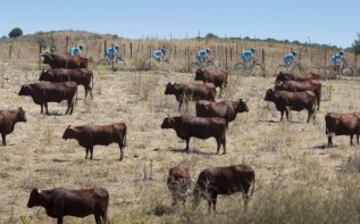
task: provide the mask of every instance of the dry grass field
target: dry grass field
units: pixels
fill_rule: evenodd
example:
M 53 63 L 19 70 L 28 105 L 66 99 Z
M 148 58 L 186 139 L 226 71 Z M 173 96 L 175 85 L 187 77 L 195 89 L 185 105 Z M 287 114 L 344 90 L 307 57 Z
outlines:
M 329 111 L 347 112 L 360 110 L 359 79 L 339 80 L 324 82 L 321 110 L 317 113 L 316 122 L 305 124 L 306 112 L 291 114 L 291 122 L 279 123 L 279 114 L 274 107 L 263 100 L 265 91 L 273 85 L 274 78 L 246 77 L 230 77 L 229 86 L 222 98 L 229 99 L 249 98 L 249 113 L 239 114 L 236 120 L 231 124 L 227 133 L 227 155 L 215 155 L 216 144 L 214 139 L 205 140 L 191 139 L 191 154 L 184 153 L 185 142 L 179 141 L 174 131 L 160 129 L 161 121 L 168 115 L 178 115 L 175 96 L 164 96 L 164 85 L 169 81 L 175 82 L 190 81 L 194 78 L 193 74 L 158 71 L 142 72 L 104 72 L 96 69 L 94 101 L 85 101 L 83 87 L 79 88 L 79 100 L 72 116 L 63 116 L 67 104 L 50 104 L 51 117 L 40 114 L 40 107 L 34 104 L 30 98 L 22 98 L 17 95 L 21 84 L 38 80 L 39 71 L 35 65 L 1 64 L 0 95 L 1 109 L 23 107 L 29 122 L 17 124 L 14 133 L 7 137 L 8 147 L 0 146 L 0 223 L 56 223 L 45 214 L 44 208 L 25 208 L 31 188 L 47 189 L 60 186 L 75 189 L 79 188 L 104 187 L 110 192 L 110 203 L 109 214 L 111 223 L 294 223 L 358 223 L 360 219 L 359 173 L 360 163 L 357 153 L 359 146 L 349 146 L 349 137 L 334 137 L 335 148 L 325 148 L 327 142 L 324 126 L 324 114 Z M 181 163 L 189 167 L 194 181 L 203 168 L 243 163 L 253 166 L 256 172 L 256 189 L 247 211 L 243 211 L 241 194 L 218 198 L 218 214 L 207 216 L 207 204 L 204 200 L 196 212 L 191 210 L 191 197 L 185 208 L 180 206 L 175 212 L 170 210 L 171 198 L 166 186 L 167 171 L 172 165 Z M 128 145 L 125 149 L 125 159 L 119 163 L 119 151 L 116 144 L 107 147 L 95 146 L 93 161 L 84 159 L 85 151 L 73 140 L 64 141 L 61 136 L 68 125 L 97 124 L 106 124 L 123 120 L 128 126 Z M 93 217 L 82 219 L 66 217 L 64 223 L 94 223 Z M 155 211 L 165 210 L 164 216 L 155 216 Z M 194 104 L 191 105 L 189 114 L 194 112 Z

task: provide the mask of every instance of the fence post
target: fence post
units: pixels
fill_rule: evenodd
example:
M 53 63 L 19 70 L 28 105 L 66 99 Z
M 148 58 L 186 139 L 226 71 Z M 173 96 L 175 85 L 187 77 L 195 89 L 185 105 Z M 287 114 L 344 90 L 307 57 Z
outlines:
M 324 72 L 325 72 L 327 77 L 325 78 L 328 79 L 329 77 L 327 72 L 326 74 L 326 70 L 327 64 L 326 66 L 327 62 L 327 59 L 326 61 L 327 57 L 327 48 L 325 48 L 324 55 Z
M 21 52 L 21 48 L 18 49 L 17 59 L 20 59 Z
M 132 58 L 132 53 L 133 55 L 132 51 L 132 48 L 133 46 L 131 41 L 130 44 L 130 58 Z
M 186 50 L 188 58 L 187 57 L 188 61 L 188 71 L 190 74 L 191 71 L 191 69 L 190 66 L 191 68 L 190 63 L 190 54 L 189 50 L 190 52 L 189 47 L 187 47 L 187 50 Z
M 39 43 L 38 47 L 39 45 L 39 62 L 38 60 L 39 71 L 41 69 L 41 65 L 42 61 L 41 59 L 42 47 L 40 43 Z
M 69 36 L 66 36 L 65 50 L 65 55 L 67 53 L 68 49 L 69 40 Z
M 9 61 L 11 59 L 12 55 L 12 47 L 13 47 L 11 43 L 9 46 Z
M 102 56 L 102 43 L 100 40 L 99 51 L 99 57 L 101 60 Z
M 150 50 L 149 54 L 150 60 L 150 67 L 149 67 L 151 70 L 152 65 L 151 61 L 152 57 L 152 48 L 151 43 L 149 48 Z
M 176 46 L 175 44 L 174 51 L 174 59 L 176 59 Z
M 301 66 L 302 64 L 302 59 L 301 54 L 301 50 L 299 50 L 299 62 Z M 302 66 L 299 67 L 300 72 L 302 72 Z
M 354 56 L 354 65 L 356 68 L 357 64 L 357 57 L 358 55 L 355 51 Z
M 123 47 L 123 59 L 125 59 L 126 55 L 126 45 L 124 42 Z
M 262 57 L 263 71 L 263 75 L 265 78 L 266 74 L 265 59 L 265 52 L 263 48 L 262 51 Z
M 106 55 L 107 44 L 107 40 L 104 40 L 104 54 L 102 55 Z
M 225 50 L 225 67 L 227 71 L 228 68 L 228 48 L 226 45 Z

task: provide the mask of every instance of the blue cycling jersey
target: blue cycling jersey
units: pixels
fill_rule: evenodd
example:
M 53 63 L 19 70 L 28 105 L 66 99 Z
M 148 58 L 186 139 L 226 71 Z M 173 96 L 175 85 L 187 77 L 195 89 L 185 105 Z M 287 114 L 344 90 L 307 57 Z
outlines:
M 81 53 L 81 51 L 79 47 L 73 47 L 69 49 L 68 54 L 72 56 L 80 55 Z
M 293 53 L 290 52 L 284 55 L 283 60 L 286 66 L 287 65 L 293 64 L 291 63 L 293 62 L 295 58 L 293 54 Z
M 251 50 L 245 50 L 241 52 L 241 58 L 244 63 L 249 62 L 250 59 L 254 56 Z
M 199 50 L 196 54 L 196 59 L 199 61 L 204 61 L 208 54 L 207 50 L 205 49 L 201 49 L 203 50 Z
M 160 50 L 155 50 L 154 52 L 153 50 L 152 56 L 156 59 L 160 60 L 162 55 L 162 51 Z
M 331 56 L 331 61 L 335 64 L 339 63 L 343 57 L 340 53 L 341 52 L 337 52 L 335 55 Z
M 117 51 L 115 47 L 110 47 L 106 49 L 106 54 L 105 56 L 109 58 L 111 60 L 113 60 L 114 59 L 116 54 L 117 54 Z

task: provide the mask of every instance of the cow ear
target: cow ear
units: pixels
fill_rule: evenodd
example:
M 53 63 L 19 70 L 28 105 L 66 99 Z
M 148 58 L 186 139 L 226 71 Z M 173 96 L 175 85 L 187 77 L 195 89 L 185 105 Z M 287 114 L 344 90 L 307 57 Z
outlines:
M 18 110 L 23 111 L 23 108 L 21 107 L 19 107 Z

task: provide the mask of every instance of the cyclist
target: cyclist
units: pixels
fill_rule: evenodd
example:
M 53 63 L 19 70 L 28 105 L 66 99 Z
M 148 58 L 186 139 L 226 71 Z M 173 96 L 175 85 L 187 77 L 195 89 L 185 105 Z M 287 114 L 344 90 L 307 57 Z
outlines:
M 155 59 L 160 62 L 161 60 L 165 60 L 166 53 L 166 49 L 164 48 L 163 48 L 153 51 L 152 55 L 154 59 L 155 57 Z
M 105 58 L 111 62 L 116 60 L 117 59 L 118 49 L 119 51 L 119 46 L 117 45 L 111 44 L 111 47 L 110 47 L 106 49 Z
M 78 56 L 80 55 L 82 50 L 84 49 L 82 45 L 80 43 L 80 45 L 73 47 L 69 49 L 68 54 L 71 56 Z
M 209 48 L 204 48 L 206 49 L 202 49 L 196 52 L 196 58 L 199 63 L 203 63 L 204 62 L 208 59 L 209 59 L 209 54 L 211 53 L 211 49 Z
M 250 48 L 249 50 L 245 50 L 241 52 L 241 58 L 244 64 L 248 64 L 249 65 L 251 60 L 252 60 L 254 64 L 255 62 L 254 56 L 256 51 L 254 48 Z
M 343 50 L 339 50 L 341 51 L 338 51 L 335 55 L 331 56 L 331 60 L 333 64 L 335 69 L 338 70 L 339 70 L 340 63 L 343 59 L 344 55 L 344 51 Z
M 288 67 L 291 67 L 289 66 L 293 65 L 295 58 L 297 55 L 297 53 L 293 51 L 286 53 L 283 57 L 284 64 Z

